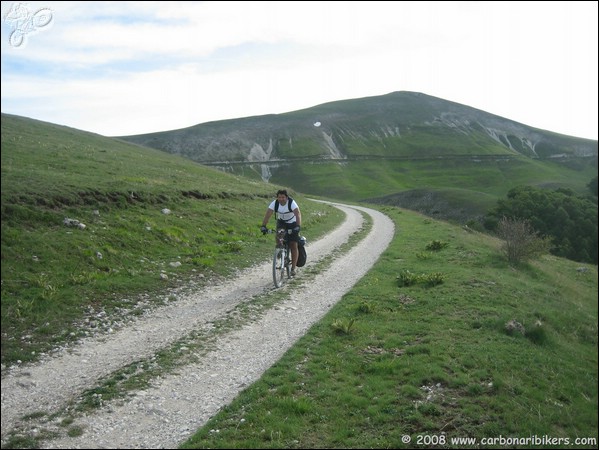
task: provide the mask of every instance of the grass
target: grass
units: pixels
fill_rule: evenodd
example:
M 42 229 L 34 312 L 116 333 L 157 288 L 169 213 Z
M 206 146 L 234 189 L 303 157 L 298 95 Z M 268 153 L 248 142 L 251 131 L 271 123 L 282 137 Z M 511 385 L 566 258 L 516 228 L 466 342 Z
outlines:
M 596 266 L 581 272 L 577 263 L 548 256 L 514 269 L 499 255 L 499 242 L 487 236 L 388 206 L 384 211 L 397 221 L 398 234 L 377 265 L 317 324 L 260 379 L 197 432 L 182 448 L 413 448 L 419 435 L 444 440 L 447 448 L 463 448 L 451 439 L 547 436 L 572 439 L 584 437 L 597 439 L 597 277 Z M 431 286 L 421 283 L 401 286 L 397 278 L 403 269 L 419 274 L 443 273 L 443 282 Z M 506 325 L 513 319 L 523 326 L 523 333 L 512 333 Z M 408 435 L 415 440 L 408 446 L 402 438 Z M 574 448 L 593 448 L 592 442 Z M 444 244 L 430 249 L 428 244 L 439 242 Z
M 549 161 L 536 161 L 518 155 L 508 160 L 455 158 L 432 158 L 428 160 L 363 160 L 303 162 L 291 162 L 274 170 L 270 181 L 276 183 L 286 183 L 301 190 L 304 194 L 319 195 L 344 201 L 375 201 L 379 203 L 394 197 L 401 200 L 394 205 L 434 214 L 437 209 L 439 218 L 453 220 L 457 223 L 463 224 L 484 214 L 500 199 L 504 199 L 509 190 L 520 185 L 528 185 L 556 189 L 560 187 L 569 188 L 581 194 L 588 193 L 588 183 L 597 175 L 597 169 L 591 164 L 582 167 L 572 168 Z M 419 193 L 417 204 L 404 197 L 412 192 Z M 235 168 L 242 174 L 243 165 Z

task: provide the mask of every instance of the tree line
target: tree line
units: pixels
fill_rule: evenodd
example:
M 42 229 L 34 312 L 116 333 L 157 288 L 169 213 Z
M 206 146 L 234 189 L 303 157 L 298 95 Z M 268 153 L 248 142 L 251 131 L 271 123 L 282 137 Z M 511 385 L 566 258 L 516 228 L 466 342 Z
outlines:
M 521 186 L 511 189 L 508 193 L 506 199 L 499 200 L 496 205 L 484 218 L 483 225 L 486 229 L 496 232 L 503 219 L 520 220 L 527 223 L 541 236 L 550 240 L 550 252 L 554 255 L 581 262 L 597 264 L 598 256 L 598 225 L 597 176 L 587 185 L 590 192 L 586 195 L 577 194 L 570 189 L 564 188 L 553 190 L 542 189 L 530 186 Z

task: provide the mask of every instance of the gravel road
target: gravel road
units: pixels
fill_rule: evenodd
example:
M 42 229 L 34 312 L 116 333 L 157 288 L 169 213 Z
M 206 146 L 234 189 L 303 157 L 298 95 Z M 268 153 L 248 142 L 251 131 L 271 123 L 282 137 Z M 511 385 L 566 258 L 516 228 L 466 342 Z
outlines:
M 176 448 L 249 385 L 257 380 L 314 324 L 370 269 L 391 241 L 395 232 L 393 222 L 384 214 L 368 208 L 331 203 L 346 214 L 346 220 L 324 239 L 307 243 L 308 263 L 304 270 L 336 249 L 364 225 L 361 212 L 372 216 L 373 226 L 367 236 L 321 272 L 311 276 L 309 283 L 301 283 L 302 272 L 298 271 L 298 282 L 293 285 L 293 294 L 257 319 L 219 337 L 214 350 L 200 356 L 193 362 L 153 381 L 150 387 L 123 400 L 105 403 L 102 407 L 76 419 L 72 426 L 80 426 L 84 433 L 75 437 L 66 436 L 64 428 L 58 427 L 61 417 L 53 419 L 57 430 L 62 430 L 61 437 L 43 441 L 41 448 Z M 57 413 L 85 390 L 91 388 L 102 378 L 135 361 L 150 358 L 157 352 L 193 332 L 209 326 L 232 310 L 240 303 L 273 290 L 271 270 L 271 261 L 240 272 L 236 278 L 183 297 L 169 305 L 156 309 L 113 333 L 84 339 L 76 346 L 42 359 L 39 363 L 11 368 L 2 378 L 2 444 L 16 430 L 25 430 L 34 435 L 50 425 L 23 421 L 23 416 L 38 412 Z

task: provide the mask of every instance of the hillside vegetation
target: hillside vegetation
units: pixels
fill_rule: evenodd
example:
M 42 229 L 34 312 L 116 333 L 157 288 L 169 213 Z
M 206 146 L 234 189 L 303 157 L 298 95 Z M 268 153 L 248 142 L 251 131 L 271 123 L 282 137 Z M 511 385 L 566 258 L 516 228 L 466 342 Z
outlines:
M 272 241 L 261 235 L 259 228 L 266 207 L 276 192 L 277 186 L 233 176 L 163 152 L 60 126 L 2 114 L 2 367 L 18 361 L 29 361 L 62 342 L 75 340 L 83 335 L 78 325 L 92 316 L 100 329 L 108 329 L 121 319 L 95 319 L 122 309 L 120 315 L 140 313 L 140 305 L 161 301 L 164 292 L 189 280 L 199 286 L 217 277 L 226 276 L 234 267 L 244 267 L 270 256 Z M 316 206 L 298 196 L 304 211 L 304 232 L 315 237 L 341 220 L 341 214 L 334 209 Z
M 396 238 L 373 269 L 277 363 L 186 443 L 183 448 L 496 448 L 505 446 L 499 442 L 483 444 L 482 439 L 547 437 L 571 441 L 567 448 L 597 448 L 598 363 L 597 354 L 597 267 L 547 255 L 513 267 L 499 251 L 502 242 L 485 234 L 393 206 L 378 207 L 396 222 Z M 148 304 L 172 301 L 164 296 L 174 287 L 200 289 L 202 285 L 269 257 L 273 241 L 262 237 L 257 226 L 278 185 L 223 173 L 175 155 L 68 128 L 2 114 L 2 367 L 34 360 L 41 354 L 84 335 L 91 325 L 108 331 L 129 315 L 139 314 Z M 317 239 L 344 219 L 338 210 L 309 200 L 302 191 L 293 193 L 302 205 L 305 234 Z M 354 198 L 374 180 L 386 173 L 369 161 L 373 171 L 338 177 Z M 467 172 L 467 189 L 498 194 L 499 186 L 488 184 L 488 173 Z M 39 448 L 38 437 L 15 436 L 10 448 Z M 422 167 L 409 174 L 415 184 L 427 173 Z M 564 166 L 546 165 L 561 177 L 568 173 Z M 434 186 L 460 180 L 459 171 Z M 520 442 L 509 448 L 539 447 L 533 442 Z M 470 444 L 458 443 L 453 438 L 474 438 Z

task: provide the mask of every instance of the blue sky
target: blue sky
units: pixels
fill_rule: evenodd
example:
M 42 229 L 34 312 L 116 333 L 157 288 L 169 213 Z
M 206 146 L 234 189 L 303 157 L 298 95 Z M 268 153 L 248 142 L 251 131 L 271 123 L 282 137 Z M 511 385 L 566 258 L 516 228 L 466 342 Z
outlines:
M 299 110 L 332 101 L 381 95 L 396 91 L 416 91 L 476 108 L 537 128 L 597 140 L 598 106 L 598 53 L 597 2 L 406 2 L 53 2 L 2 2 L 1 112 L 19 115 L 110 136 L 132 135 L 183 128 L 204 122 Z

